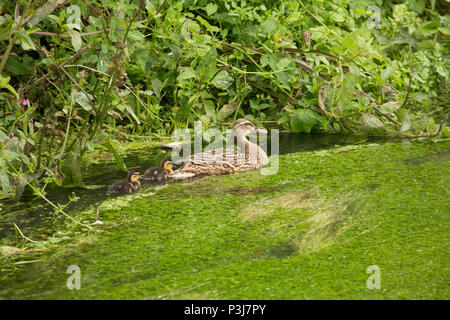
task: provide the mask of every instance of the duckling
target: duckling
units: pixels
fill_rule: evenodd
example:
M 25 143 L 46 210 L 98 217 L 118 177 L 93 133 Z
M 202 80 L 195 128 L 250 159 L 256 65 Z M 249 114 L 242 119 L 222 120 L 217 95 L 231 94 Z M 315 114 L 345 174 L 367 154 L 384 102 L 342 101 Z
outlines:
M 169 159 L 163 159 L 160 164 L 160 167 L 152 167 L 146 170 L 142 178 L 146 181 L 159 183 L 160 182 L 165 182 L 167 177 L 173 170 L 173 162 Z
M 123 180 L 115 182 L 115 183 L 108 188 L 108 193 L 113 194 L 131 194 L 136 192 L 140 190 L 141 186 L 141 184 L 139 181 L 140 177 L 141 177 L 140 173 L 136 170 L 133 170 L 129 171 L 127 176 L 127 180 Z

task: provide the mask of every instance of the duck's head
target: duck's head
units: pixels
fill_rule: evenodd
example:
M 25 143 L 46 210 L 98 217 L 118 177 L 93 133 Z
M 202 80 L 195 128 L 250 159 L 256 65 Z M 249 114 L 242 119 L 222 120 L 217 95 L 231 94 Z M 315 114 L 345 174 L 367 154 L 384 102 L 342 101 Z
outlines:
M 173 171 L 173 162 L 169 159 L 163 159 L 160 164 L 161 168 L 170 173 Z
M 259 128 L 253 124 L 253 123 L 246 119 L 238 119 L 233 125 L 233 131 L 235 132 L 236 136 L 246 136 L 255 133 L 267 133 L 267 130 L 263 128 Z
M 132 170 L 128 172 L 127 178 L 128 182 L 133 183 L 134 183 L 138 182 L 141 176 L 139 172 L 136 170 Z

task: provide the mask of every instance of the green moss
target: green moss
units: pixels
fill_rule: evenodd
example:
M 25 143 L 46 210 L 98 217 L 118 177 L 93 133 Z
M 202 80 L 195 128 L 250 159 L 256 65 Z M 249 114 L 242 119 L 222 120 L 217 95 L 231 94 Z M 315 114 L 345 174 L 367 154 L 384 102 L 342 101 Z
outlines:
M 105 206 L 101 218 L 106 224 L 114 227 L 77 245 L 42 254 L 39 261 L 0 282 L 1 298 L 135 299 L 395 299 L 449 299 L 450 259 L 448 255 L 449 211 L 450 141 L 436 143 L 428 142 L 374 144 L 336 148 L 331 150 L 291 154 L 280 156 L 280 171 L 274 176 L 261 176 L 258 171 L 205 178 L 189 182 L 172 184 L 165 188 L 141 194 L 121 207 Z M 81 289 L 71 291 L 66 288 L 66 267 L 75 264 L 81 267 Z M 366 288 L 367 268 L 372 265 L 380 266 L 381 273 L 381 290 L 370 290 Z

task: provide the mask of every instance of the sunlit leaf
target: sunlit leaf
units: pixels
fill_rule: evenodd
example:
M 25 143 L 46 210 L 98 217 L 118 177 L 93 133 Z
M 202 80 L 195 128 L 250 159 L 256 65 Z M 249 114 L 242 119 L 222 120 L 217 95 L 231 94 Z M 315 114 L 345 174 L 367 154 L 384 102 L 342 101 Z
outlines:
M 210 16 L 216 12 L 218 8 L 216 4 L 210 3 L 205 7 L 205 11 L 206 10 L 208 16 Z
M 113 145 L 110 141 L 108 141 L 103 144 L 113 155 L 118 166 L 122 171 L 126 172 L 128 171 L 127 167 L 126 167 L 123 159 L 120 155 L 116 150 Z
M 79 32 L 78 32 L 74 30 L 68 30 L 69 33 L 71 37 L 71 42 L 73 47 L 75 51 L 79 51 L 81 49 L 82 43 L 82 39 Z

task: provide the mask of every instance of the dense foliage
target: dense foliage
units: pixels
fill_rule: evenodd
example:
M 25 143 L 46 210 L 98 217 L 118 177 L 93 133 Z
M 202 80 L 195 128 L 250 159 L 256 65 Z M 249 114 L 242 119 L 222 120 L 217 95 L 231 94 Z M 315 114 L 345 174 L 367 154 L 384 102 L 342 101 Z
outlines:
M 137 136 L 166 136 L 177 128 L 189 126 L 200 120 L 205 128 L 242 117 L 258 122 L 272 122 L 281 128 L 301 132 L 321 131 L 386 134 L 393 133 L 409 137 L 433 137 L 439 133 L 448 136 L 448 95 L 449 3 L 445 1 L 389 1 L 377 0 L 364 2 L 353 0 L 322 1 L 292 0 L 286 1 L 238 0 L 123 0 L 119 1 L 51 0 L 0 0 L 0 181 L 4 194 L 13 190 L 19 198 L 27 184 L 37 184 L 41 179 L 67 185 L 80 185 L 87 152 L 100 145 L 113 153 L 119 166 L 126 169 L 117 150 L 117 140 Z

